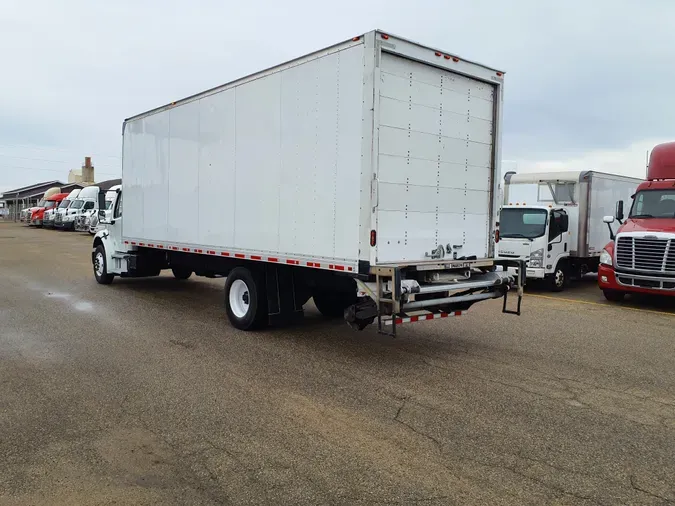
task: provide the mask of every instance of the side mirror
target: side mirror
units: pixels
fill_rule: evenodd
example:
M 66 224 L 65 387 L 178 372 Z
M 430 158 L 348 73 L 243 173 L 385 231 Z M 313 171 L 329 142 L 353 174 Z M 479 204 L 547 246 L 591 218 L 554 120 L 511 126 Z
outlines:
M 623 201 L 621 200 L 616 203 L 615 217 L 620 223 L 624 218 L 624 208 Z
M 105 208 L 105 192 L 103 191 L 99 191 L 98 196 L 98 209 L 100 210 L 104 210 Z M 100 211 L 99 211 L 99 217 L 100 215 Z
M 612 229 L 611 225 L 615 220 L 616 219 L 612 216 L 604 216 L 603 218 L 603 222 L 607 224 L 609 231 L 610 238 L 612 241 L 615 240 L 615 235 Z M 617 204 L 617 208 L 618 210 L 618 206 Z
M 566 213 L 561 216 L 561 221 L 560 228 L 561 232 L 567 232 L 569 228 L 569 217 Z

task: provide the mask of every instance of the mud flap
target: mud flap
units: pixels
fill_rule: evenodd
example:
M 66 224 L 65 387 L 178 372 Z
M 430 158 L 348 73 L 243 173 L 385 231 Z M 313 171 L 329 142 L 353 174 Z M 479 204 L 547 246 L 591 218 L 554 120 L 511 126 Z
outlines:
M 269 325 L 284 325 L 300 321 L 304 316 L 303 305 L 309 298 L 303 282 L 296 277 L 296 269 L 289 266 L 265 264 L 265 279 L 268 308 Z

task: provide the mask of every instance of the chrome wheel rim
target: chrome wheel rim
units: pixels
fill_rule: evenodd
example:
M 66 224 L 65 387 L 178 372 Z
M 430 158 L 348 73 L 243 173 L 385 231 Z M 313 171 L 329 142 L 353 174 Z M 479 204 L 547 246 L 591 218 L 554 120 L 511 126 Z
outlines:
M 103 255 L 101 252 L 97 252 L 95 256 L 94 266 L 96 274 L 101 277 L 104 273 L 104 260 Z

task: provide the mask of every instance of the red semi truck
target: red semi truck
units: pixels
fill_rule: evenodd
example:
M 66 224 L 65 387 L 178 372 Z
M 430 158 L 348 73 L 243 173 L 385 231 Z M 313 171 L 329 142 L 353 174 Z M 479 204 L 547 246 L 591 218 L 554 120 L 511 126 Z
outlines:
M 617 202 L 615 216 L 605 216 L 604 220 L 610 228 L 611 243 L 607 244 L 600 258 L 600 267 L 598 273 L 598 283 L 606 298 L 611 301 L 620 301 L 629 293 L 636 293 L 675 296 L 675 141 L 658 145 L 651 152 L 646 180 L 640 183 L 632 199 L 632 205 L 624 222 L 623 201 Z M 616 220 L 621 224 L 616 234 L 612 231 L 611 224 Z
M 29 224 L 32 226 L 43 227 L 44 215 L 46 210 L 55 209 L 60 203 L 69 194 L 63 193 L 59 193 L 44 199 L 44 205 L 40 207 L 33 208 L 30 218 Z

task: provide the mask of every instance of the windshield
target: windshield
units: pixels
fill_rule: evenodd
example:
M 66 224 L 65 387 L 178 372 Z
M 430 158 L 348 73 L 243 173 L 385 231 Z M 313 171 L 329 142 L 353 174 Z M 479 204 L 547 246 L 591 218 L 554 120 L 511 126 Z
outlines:
M 65 199 L 67 200 L 63 200 L 58 207 L 61 209 L 63 209 L 68 208 L 71 202 L 72 201 Z
M 70 206 L 71 209 L 78 209 L 82 207 L 84 203 L 84 201 L 82 200 L 76 200 L 72 202 Z
M 58 203 L 55 201 L 47 201 L 44 206 L 46 209 L 50 209 L 56 207 Z
M 531 239 L 543 236 L 545 233 L 548 214 L 547 210 L 535 209 L 522 209 L 506 208 L 501 211 L 499 227 L 500 237 L 505 238 L 509 237 L 516 238 L 524 238 Z
M 637 193 L 634 200 L 629 217 L 632 218 L 675 218 L 675 189 L 666 189 L 662 190 L 644 190 Z
M 41 199 L 37 204 L 36 208 L 37 207 L 44 207 L 46 201 L 43 199 Z

